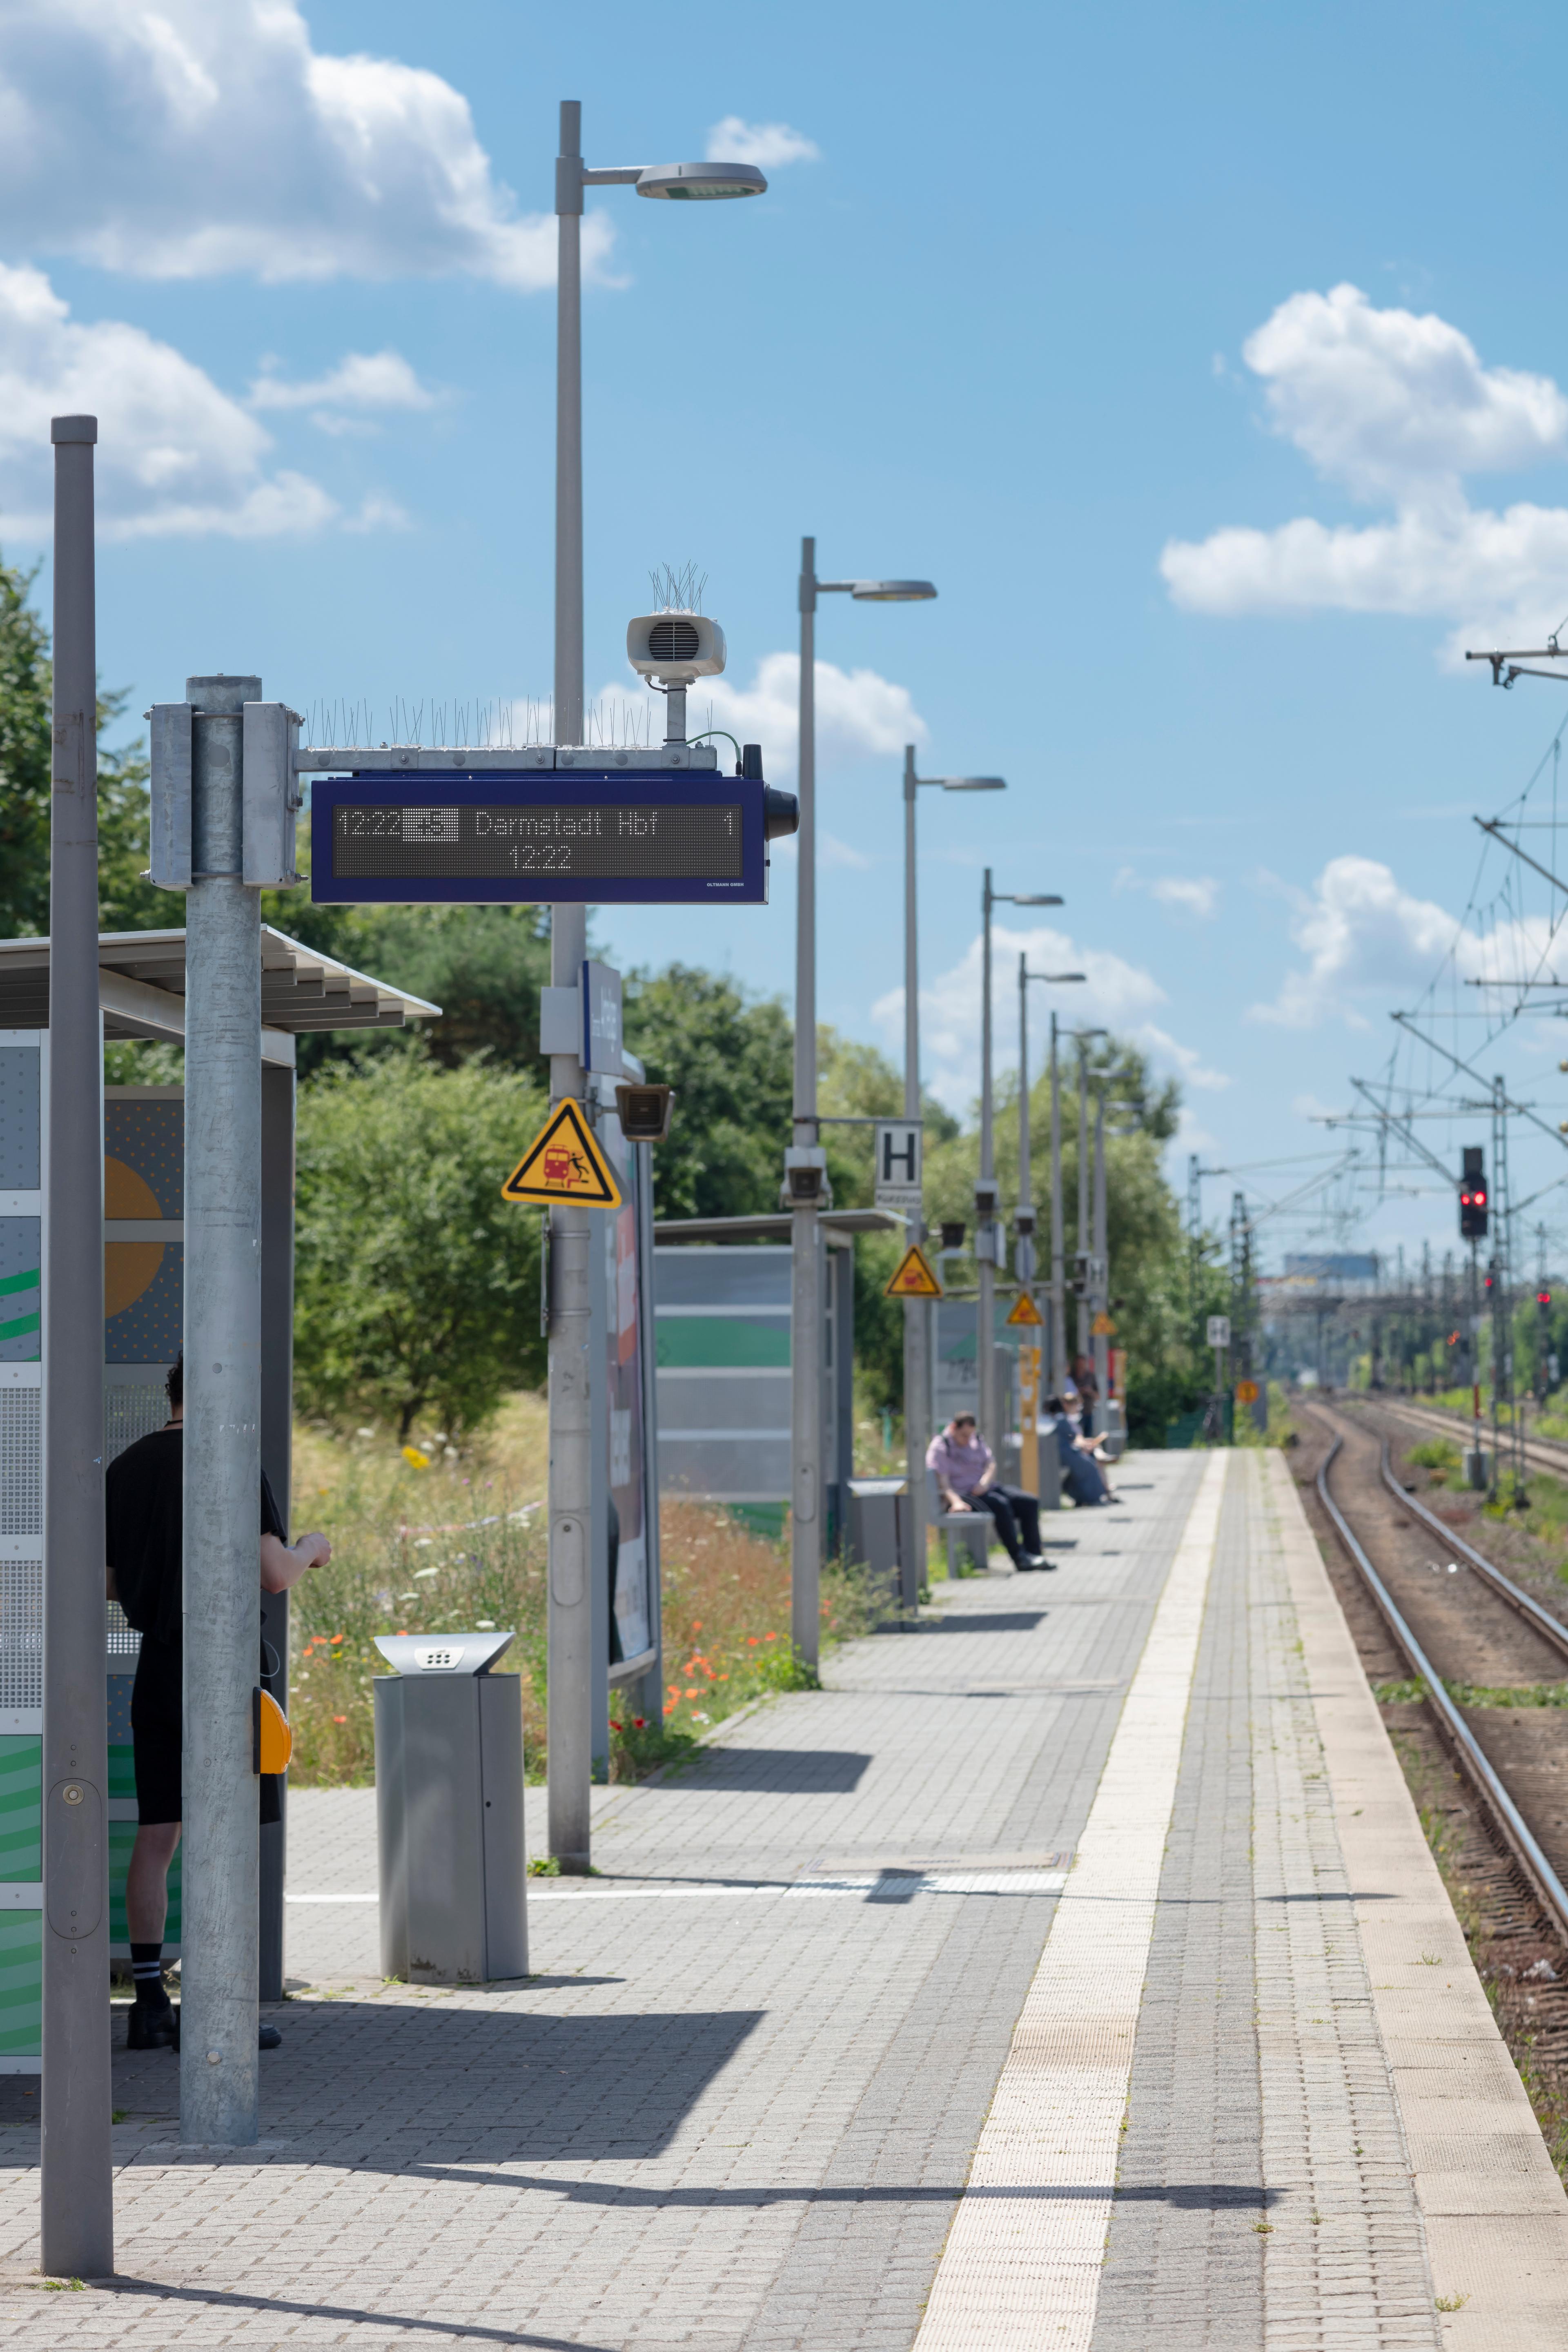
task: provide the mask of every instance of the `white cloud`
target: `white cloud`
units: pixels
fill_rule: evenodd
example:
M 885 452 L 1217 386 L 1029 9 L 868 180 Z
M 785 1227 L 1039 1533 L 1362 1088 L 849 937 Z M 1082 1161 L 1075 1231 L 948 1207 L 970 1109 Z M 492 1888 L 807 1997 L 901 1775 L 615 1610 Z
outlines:
M 798 162 L 820 160 L 820 150 L 811 139 L 784 123 L 751 124 L 737 115 L 729 115 L 711 128 L 708 138 L 707 159 L 750 163 L 764 171 Z
M 59 414 L 96 413 L 100 424 L 95 468 L 100 530 L 109 539 L 216 533 L 245 538 L 309 533 L 342 518 L 337 501 L 317 483 L 291 469 L 266 470 L 272 440 L 262 425 L 179 352 L 125 321 L 78 324 L 41 271 L 0 265 L 0 541 L 41 541 L 52 530 L 49 417 Z M 404 519 L 389 500 L 372 498 L 353 520 L 353 528 L 374 528 Z
M 1156 878 L 1150 886 L 1150 895 L 1161 903 L 1181 908 L 1201 919 L 1210 919 L 1218 911 L 1219 884 L 1215 878 L 1206 877 L 1184 877 L 1172 876 Z
M 311 381 L 292 383 L 267 371 L 250 386 L 249 405 L 260 409 L 326 408 L 331 409 L 426 411 L 439 405 L 442 395 L 422 383 L 409 363 L 392 349 L 374 353 L 349 353 L 325 374 Z
M 1568 399 L 1550 377 L 1485 365 L 1464 333 L 1436 315 L 1375 310 L 1359 289 L 1344 284 L 1328 292 L 1292 295 L 1243 347 L 1247 366 L 1264 382 L 1271 428 L 1302 450 L 1323 478 L 1341 484 L 1356 499 L 1392 506 L 1393 519 L 1363 528 L 1299 517 L 1274 530 L 1226 526 L 1198 542 L 1169 542 L 1160 565 L 1174 602 L 1189 610 L 1215 614 L 1340 610 L 1439 616 L 1459 624 L 1450 646 L 1518 630 L 1530 634 L 1555 624 L 1568 602 L 1568 510 L 1521 501 L 1500 511 L 1470 507 L 1461 484 L 1469 473 L 1516 469 L 1568 455 Z
M 908 689 L 867 668 L 847 672 L 820 660 L 815 667 L 816 751 L 819 769 L 869 757 L 901 756 L 905 744 L 924 742 L 927 733 Z M 747 688 L 725 677 L 701 681 L 689 694 L 689 729 L 693 734 L 709 726 L 725 729 L 742 741 L 760 742 L 769 780 L 782 783 L 795 769 L 798 747 L 799 658 L 795 653 L 777 652 L 763 656 Z M 658 724 L 662 730 L 662 700 L 658 701 Z
M 1158 902 L 1181 908 L 1201 919 L 1211 919 L 1217 911 L 1221 885 L 1213 877 L 1162 877 L 1147 882 L 1133 868 L 1125 866 L 1117 871 L 1112 887 L 1118 891 L 1128 889 L 1145 890 Z
M 1302 449 L 1325 478 L 1342 481 L 1362 499 L 1396 499 L 1479 470 L 1513 470 L 1562 452 L 1568 435 L 1568 402 L 1552 379 L 1504 368 L 1484 368 L 1468 337 L 1436 315 L 1375 310 L 1358 288 L 1343 283 L 1326 295 L 1301 292 L 1289 298 L 1244 345 L 1245 362 L 1264 382 L 1273 429 Z
M 1381 1014 L 1407 1003 L 1434 980 L 1444 958 L 1451 955 L 1458 980 L 1511 978 L 1541 969 L 1551 944 L 1551 926 L 1545 919 L 1518 918 L 1479 935 L 1440 906 L 1405 891 L 1386 864 L 1346 855 L 1330 861 L 1310 892 L 1292 892 L 1291 938 L 1308 958 L 1306 968 L 1288 974 L 1273 1002 L 1250 1007 L 1249 1019 L 1305 1030 L 1334 1017 L 1361 1031 L 1373 1027 L 1363 1005 Z M 1478 991 L 1478 1003 L 1496 1001 Z
M 1184 1045 L 1152 1023 L 1143 1023 L 1134 1033 L 1137 1039 L 1154 1053 L 1175 1063 L 1186 1083 L 1205 1090 L 1220 1091 L 1233 1083 L 1229 1076 L 1205 1064 L 1197 1049 Z
M 434 72 L 364 54 L 332 57 L 317 52 L 293 0 L 8 0 L 0 11 L 0 206 L 12 244 L 67 253 L 130 275 L 180 278 L 245 270 L 269 281 L 468 274 L 528 292 L 554 284 L 556 228 L 552 214 L 522 215 L 477 139 L 468 100 Z M 584 266 L 602 274 L 614 233 L 602 212 L 584 221 Z
M 1166 997 L 1153 976 L 1109 951 L 1080 948 L 1067 933 L 1044 925 L 1023 930 L 993 923 L 993 1017 L 995 1067 L 1012 1067 L 1016 1064 L 1017 1003 L 1016 957 L 1023 952 L 1037 969 L 1084 971 L 1088 984 L 1047 994 L 1072 1025 L 1107 1026 L 1126 1034 Z M 929 1090 L 956 1113 L 968 1115 L 979 1093 L 983 945 L 978 935 L 962 960 L 921 992 L 921 1076 Z M 875 1002 L 871 1016 L 894 1045 L 902 1045 L 903 991 L 899 987 Z M 1031 1018 L 1031 1060 L 1037 1071 L 1042 1063 L 1041 1030 Z
M 872 868 L 874 860 L 830 832 L 819 831 L 816 841 L 817 861 L 822 866 L 863 871 Z

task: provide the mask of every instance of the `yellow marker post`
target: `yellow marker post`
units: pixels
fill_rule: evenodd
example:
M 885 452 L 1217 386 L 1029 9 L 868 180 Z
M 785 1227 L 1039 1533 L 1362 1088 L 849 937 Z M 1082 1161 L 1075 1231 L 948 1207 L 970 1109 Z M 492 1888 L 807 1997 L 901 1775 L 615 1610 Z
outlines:
M 1020 1483 L 1024 1489 L 1038 1496 L 1040 1490 L 1038 1451 L 1038 1414 L 1042 1350 L 1037 1345 L 1020 1345 L 1018 1351 L 1020 1405 Z M 1022 1320 L 1015 1312 L 1008 1321 Z M 1037 1311 L 1034 1319 L 1037 1324 L 1041 1319 Z
M 508 1201 L 548 1204 L 560 1202 L 614 1210 L 622 1206 L 622 1195 L 608 1161 L 594 1136 L 582 1108 L 574 1097 L 563 1099 L 500 1190 Z

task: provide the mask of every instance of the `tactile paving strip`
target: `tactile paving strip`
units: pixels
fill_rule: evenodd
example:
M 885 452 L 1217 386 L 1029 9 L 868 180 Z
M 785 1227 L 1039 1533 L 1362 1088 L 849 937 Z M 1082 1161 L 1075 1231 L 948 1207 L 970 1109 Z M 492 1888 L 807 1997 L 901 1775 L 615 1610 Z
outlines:
M 1053 2352 L 1087 2352 L 1093 2323 L 1137 2024 L 1228 1458 L 1221 1452 L 1211 1457 L 1177 1550 L 1036 1978 L 1026 2001 L 934 2282 L 915 2352 L 997 2352 L 1005 2346 L 1050 2346 Z

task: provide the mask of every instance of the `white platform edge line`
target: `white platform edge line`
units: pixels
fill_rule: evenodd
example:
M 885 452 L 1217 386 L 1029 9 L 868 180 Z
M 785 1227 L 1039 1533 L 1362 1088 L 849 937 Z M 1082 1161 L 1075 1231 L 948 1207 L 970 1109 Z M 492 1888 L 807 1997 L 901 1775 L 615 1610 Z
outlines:
M 1230 1457 L 1219 1451 L 1211 1455 L 1180 1538 L 1069 1874 L 1012 2041 L 939 2265 L 913 2352 L 999 2352 L 1010 2346 L 1088 2352 L 1093 2327 L 1141 2002 L 1206 1595 Z
M 1457 2352 L 1514 2352 L 1514 2347 L 1568 2341 L 1568 2201 L 1479 1977 L 1285 1457 L 1275 1452 L 1266 1458 L 1267 1497 L 1278 1510 L 1282 1548 L 1378 2029 L 1395 2091 L 1436 2294 L 1468 2300 L 1443 2322 L 1443 2343 Z

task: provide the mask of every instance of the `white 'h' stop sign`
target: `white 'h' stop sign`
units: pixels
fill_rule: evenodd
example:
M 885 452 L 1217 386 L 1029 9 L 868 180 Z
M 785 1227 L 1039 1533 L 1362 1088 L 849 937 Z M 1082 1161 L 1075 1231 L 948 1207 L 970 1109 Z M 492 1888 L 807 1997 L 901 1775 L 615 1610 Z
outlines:
M 922 1129 L 917 1120 L 878 1120 L 875 1129 L 874 1200 L 876 1207 L 908 1216 L 919 1216 L 921 1199 Z

